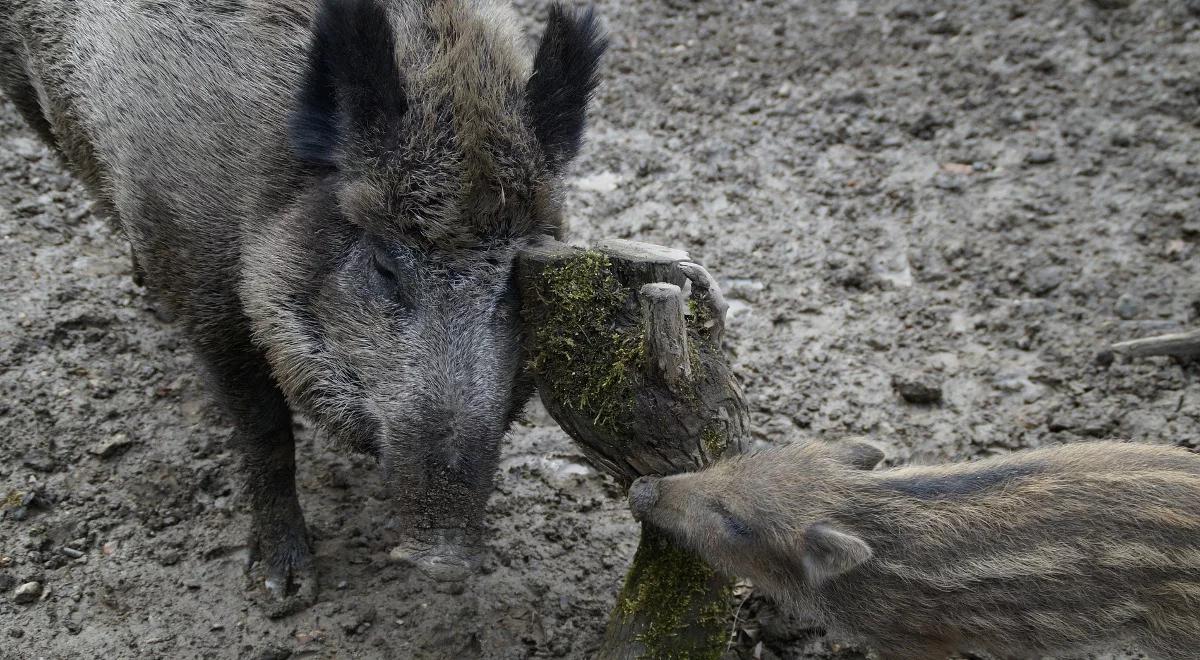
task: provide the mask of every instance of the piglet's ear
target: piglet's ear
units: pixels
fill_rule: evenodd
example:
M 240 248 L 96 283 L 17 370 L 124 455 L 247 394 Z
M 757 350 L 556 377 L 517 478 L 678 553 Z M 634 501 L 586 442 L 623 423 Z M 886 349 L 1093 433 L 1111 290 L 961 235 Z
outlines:
M 802 561 L 808 580 L 813 584 L 819 584 L 833 577 L 843 574 L 866 562 L 874 555 L 869 545 L 859 537 L 839 531 L 821 522 L 808 527 L 804 532 Z
M 856 469 L 871 470 L 884 460 L 886 456 L 883 450 L 867 442 L 856 439 L 845 439 L 828 445 L 831 455 L 835 461 Z
M 552 169 L 558 173 L 578 153 L 586 125 L 587 105 L 598 84 L 598 69 L 600 59 L 607 48 L 608 42 L 598 25 L 592 8 L 579 13 L 566 10 L 558 3 L 551 5 L 546 29 L 535 55 L 533 74 L 525 87 L 534 133 Z

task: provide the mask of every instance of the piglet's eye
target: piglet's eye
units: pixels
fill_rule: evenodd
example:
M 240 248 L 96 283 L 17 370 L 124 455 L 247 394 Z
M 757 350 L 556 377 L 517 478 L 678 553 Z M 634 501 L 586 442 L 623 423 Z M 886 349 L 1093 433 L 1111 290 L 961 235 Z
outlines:
M 724 519 L 725 526 L 730 535 L 740 538 L 747 538 L 751 536 L 751 530 L 745 523 L 731 516 L 726 516 Z
M 731 514 L 725 506 L 719 502 L 713 502 L 710 507 L 721 517 L 726 531 L 732 536 L 739 538 L 747 538 L 751 536 L 751 529 L 745 522 Z

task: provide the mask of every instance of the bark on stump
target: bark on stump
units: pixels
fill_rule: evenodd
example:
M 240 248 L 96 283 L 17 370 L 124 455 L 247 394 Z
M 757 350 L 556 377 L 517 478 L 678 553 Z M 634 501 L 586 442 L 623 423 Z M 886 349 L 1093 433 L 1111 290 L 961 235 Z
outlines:
M 545 407 L 593 464 L 627 487 L 642 475 L 664 475 L 701 468 L 719 457 L 744 451 L 749 447 L 747 405 L 720 348 L 727 306 L 713 279 L 683 251 L 632 241 L 606 240 L 587 251 L 548 239 L 522 252 L 518 264 L 529 363 Z M 635 558 L 608 624 L 600 658 L 718 658 L 725 651 L 730 583 L 690 553 L 676 547 L 652 529 L 644 528 Z

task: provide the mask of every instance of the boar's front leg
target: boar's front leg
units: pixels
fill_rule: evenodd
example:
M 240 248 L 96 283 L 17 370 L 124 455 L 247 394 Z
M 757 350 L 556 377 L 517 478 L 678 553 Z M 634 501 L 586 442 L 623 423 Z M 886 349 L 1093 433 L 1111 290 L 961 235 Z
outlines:
M 271 376 L 266 361 L 246 339 L 236 351 L 225 345 L 219 353 L 206 361 L 215 381 L 215 387 L 235 422 L 234 444 L 241 456 L 244 478 L 244 494 L 249 498 L 252 516 L 247 571 L 255 587 L 264 587 L 270 600 L 265 607 L 268 617 L 277 618 L 299 611 L 315 602 L 317 594 L 316 572 L 312 556 L 312 544 L 298 499 L 295 478 L 294 440 L 289 409 L 284 397 Z

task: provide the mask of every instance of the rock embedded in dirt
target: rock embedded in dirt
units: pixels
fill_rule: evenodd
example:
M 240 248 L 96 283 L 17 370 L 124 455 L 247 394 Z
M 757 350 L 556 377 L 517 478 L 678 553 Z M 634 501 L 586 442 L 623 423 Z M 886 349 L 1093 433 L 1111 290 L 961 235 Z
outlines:
M 281 646 L 270 646 L 251 656 L 252 660 L 286 660 L 293 655 L 292 650 Z
M 945 36 L 950 36 L 957 35 L 962 29 L 960 25 L 952 20 L 943 12 L 939 12 L 932 17 L 927 29 L 930 34 Z
M 1131 320 L 1137 317 L 1141 310 L 1140 301 L 1138 297 L 1130 293 L 1126 293 L 1119 297 L 1114 308 L 1118 317 L 1124 320 Z
M 922 405 L 930 405 L 940 403 L 943 399 L 941 383 L 937 382 L 928 374 L 893 375 L 892 385 L 896 392 L 907 402 Z
M 108 438 L 97 443 L 88 449 L 88 452 L 102 459 L 111 458 L 126 451 L 134 443 L 125 433 L 116 433 Z
M 13 592 L 13 601 L 18 604 L 27 604 L 35 601 L 41 596 L 43 588 L 40 582 L 32 581 L 21 585 Z
M 1032 165 L 1043 165 L 1051 163 L 1056 160 L 1056 155 L 1052 150 L 1044 149 L 1036 149 L 1027 153 L 1025 157 L 1025 163 Z
M 58 470 L 58 463 L 44 450 L 40 448 L 34 448 L 25 454 L 22 460 L 22 465 L 27 468 L 38 472 L 47 473 L 52 473 Z
M 1027 285 L 1030 291 L 1038 296 L 1045 296 L 1057 289 L 1064 281 L 1066 276 L 1062 268 L 1055 266 L 1046 266 L 1033 271 L 1028 275 Z

